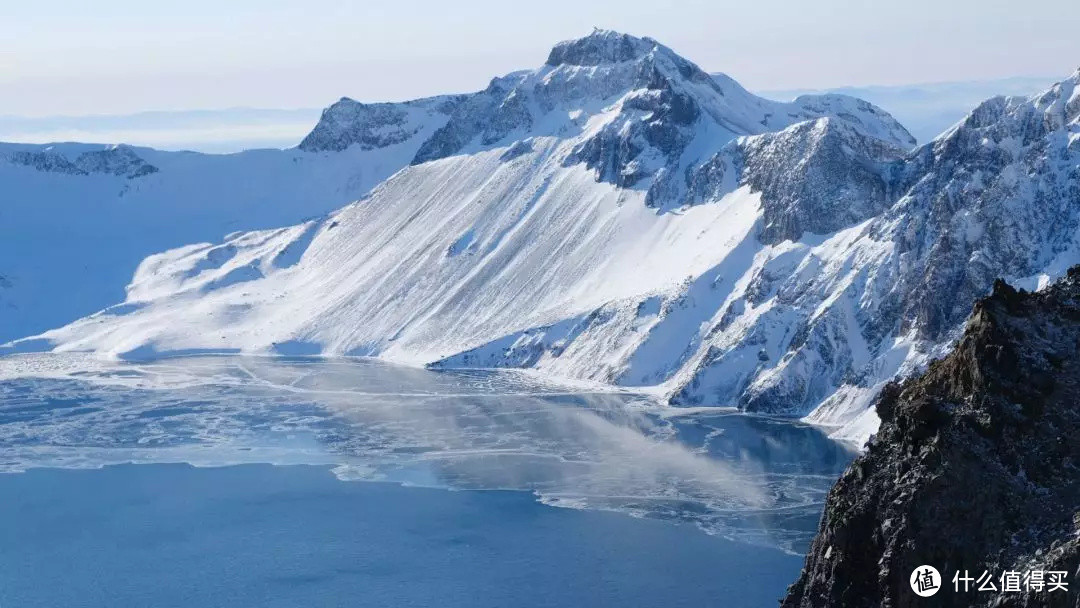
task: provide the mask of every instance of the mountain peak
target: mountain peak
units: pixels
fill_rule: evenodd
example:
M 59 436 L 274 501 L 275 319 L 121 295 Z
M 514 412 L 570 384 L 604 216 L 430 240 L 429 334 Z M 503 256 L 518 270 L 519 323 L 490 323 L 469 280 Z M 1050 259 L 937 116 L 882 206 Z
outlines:
M 1051 125 L 1055 128 L 1061 128 L 1067 125 L 1075 125 L 1080 118 L 1080 68 L 1068 77 L 1057 83 L 1035 99 L 1036 107 L 1046 113 Z
M 451 95 L 425 98 L 403 102 L 362 103 L 345 96 L 325 109 L 313 130 L 301 142 L 297 148 L 307 152 L 330 151 L 341 151 L 355 145 L 364 150 L 382 149 L 416 139 L 421 141 L 436 128 L 443 123 L 465 96 Z
M 596 28 L 588 35 L 581 38 L 559 42 L 552 49 L 546 62 L 550 66 L 566 65 L 591 66 L 632 61 L 642 58 L 661 45 L 651 38 L 641 38 L 610 30 Z
M 729 78 L 714 79 L 695 64 L 653 39 L 597 28 L 584 37 L 555 44 L 544 66 L 496 78 L 485 90 L 459 97 L 412 121 L 409 116 L 416 113 L 406 106 L 425 103 L 363 104 L 345 98 L 327 109 L 311 134 L 299 146 L 303 151 L 342 150 L 354 145 L 372 149 L 411 140 L 417 145 L 411 164 L 420 164 L 474 149 L 510 144 L 527 136 L 545 135 L 563 138 L 574 133 L 566 164 L 584 163 L 601 181 L 649 190 L 648 203 L 659 207 L 681 201 L 686 173 L 734 137 L 781 130 L 796 122 L 830 116 L 852 123 L 866 133 L 904 150 L 915 144 L 909 134 L 885 112 L 865 102 L 841 96 L 810 96 L 785 105 L 755 96 Z M 580 129 L 582 111 L 599 117 L 587 131 Z M 420 124 L 433 126 L 420 136 Z M 695 154 L 683 156 L 691 147 Z

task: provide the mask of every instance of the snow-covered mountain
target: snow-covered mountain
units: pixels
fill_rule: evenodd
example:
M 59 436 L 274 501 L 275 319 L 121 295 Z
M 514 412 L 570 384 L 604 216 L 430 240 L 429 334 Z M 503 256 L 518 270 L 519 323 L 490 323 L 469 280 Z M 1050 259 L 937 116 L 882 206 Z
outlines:
M 327 109 L 319 126 L 335 124 L 339 132 L 336 140 L 317 145 L 320 129 L 315 130 L 298 150 L 253 150 L 225 155 L 159 151 L 148 148 L 83 144 L 0 144 L 0 342 L 55 327 L 122 300 L 132 275 L 142 259 L 161 250 L 202 241 L 218 241 L 230 232 L 284 226 L 326 213 L 361 196 L 411 161 L 420 145 L 449 118 L 435 99 L 401 104 L 361 104 L 345 98 Z M 372 124 L 381 116 L 391 116 L 382 123 Z
M 9 345 L 8 349 L 88 349 L 129 357 L 188 351 L 239 351 L 367 355 L 437 366 L 523 367 L 554 375 L 652 389 L 679 405 L 733 405 L 842 425 L 840 436 L 863 438 L 877 423 L 865 406 L 882 381 L 917 368 L 951 340 L 975 298 L 988 290 L 996 274 L 1037 286 L 1062 272 L 1078 254 L 1078 73 L 1037 99 L 991 99 L 951 131 L 921 149 L 895 120 L 871 104 L 839 95 L 804 97 L 786 105 L 755 97 L 732 81 L 716 80 L 656 41 L 598 30 L 588 37 L 556 45 L 542 67 L 497 78 L 482 92 L 384 107 L 343 101 L 330 109 L 295 154 L 348 154 L 401 140 L 415 146 L 408 164 L 356 203 L 298 225 L 233 234 L 220 243 L 189 245 L 149 256 L 138 266 L 123 303 L 39 336 Z M 411 127 L 414 113 L 445 117 L 431 132 Z
M 975 107 L 989 97 L 1003 95 L 1027 97 L 1042 91 L 1058 79 L 1046 76 L 1019 76 L 987 80 L 961 81 L 901 85 L 849 86 L 827 89 L 798 89 L 758 91 L 760 95 L 773 99 L 789 99 L 808 94 L 837 93 L 864 99 L 886 110 L 904 125 L 920 143 L 928 142 L 963 118 Z

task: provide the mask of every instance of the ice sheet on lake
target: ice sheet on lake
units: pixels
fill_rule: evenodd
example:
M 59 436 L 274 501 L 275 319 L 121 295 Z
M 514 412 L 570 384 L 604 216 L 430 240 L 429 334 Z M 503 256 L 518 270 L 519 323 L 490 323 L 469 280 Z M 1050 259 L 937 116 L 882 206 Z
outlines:
M 711 533 L 799 550 L 813 532 L 825 494 L 851 455 L 813 428 L 721 411 L 677 415 L 644 397 L 624 393 L 568 391 L 517 373 L 476 371 L 432 372 L 365 361 L 223 357 L 185 357 L 146 363 L 112 363 L 71 355 L 36 355 L 0 359 L 0 471 L 13 472 L 32 467 L 93 467 L 126 462 L 185 462 L 205 466 L 258 462 L 328 464 L 342 480 L 380 480 L 453 489 L 508 489 L 534 492 L 541 501 L 555 506 L 612 510 L 634 515 L 692 522 Z

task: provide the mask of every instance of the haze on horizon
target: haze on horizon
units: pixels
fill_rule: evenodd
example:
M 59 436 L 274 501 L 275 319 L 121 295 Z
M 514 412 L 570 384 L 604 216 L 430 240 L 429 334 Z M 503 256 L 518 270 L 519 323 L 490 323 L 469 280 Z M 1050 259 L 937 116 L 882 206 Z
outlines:
M 485 0 L 451 3 L 422 0 L 392 3 L 262 0 L 160 2 L 56 0 L 48 3 L 7 3 L 0 13 L 0 115 L 39 116 L 105 114 L 243 106 L 281 108 L 321 107 L 344 95 L 365 101 L 398 100 L 442 93 L 479 90 L 494 76 L 542 64 L 552 43 L 587 34 L 594 25 L 654 38 L 712 72 L 725 71 L 753 90 L 901 84 L 1070 73 L 1080 62 L 1080 14 L 1068 0 L 1046 0 L 1035 10 L 1017 10 L 1014 3 L 998 0 L 913 1 L 889 4 L 851 0 L 726 2 L 695 0 L 662 5 L 638 0 L 596 0 L 588 3 L 553 0 L 530 4 Z

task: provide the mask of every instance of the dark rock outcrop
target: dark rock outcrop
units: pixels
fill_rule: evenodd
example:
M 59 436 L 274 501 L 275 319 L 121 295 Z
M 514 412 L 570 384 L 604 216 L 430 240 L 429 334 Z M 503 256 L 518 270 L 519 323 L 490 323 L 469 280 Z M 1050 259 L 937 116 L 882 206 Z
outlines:
M 875 406 L 883 424 L 864 454 L 853 463 L 830 492 L 817 537 L 813 541 L 804 570 L 781 605 L 788 608 L 830 607 L 985 606 L 1080 606 L 1080 276 L 1079 265 L 1056 284 L 1037 294 L 1018 291 L 998 280 L 991 295 L 977 302 L 959 344 L 946 358 L 932 363 L 923 375 L 885 388 Z M 1067 571 L 1068 591 L 1031 591 L 1022 583 L 1019 592 L 1001 592 L 1003 572 Z M 912 571 L 924 563 L 939 569 L 943 588 L 931 599 L 918 597 L 908 585 Z M 954 591 L 953 574 L 966 570 L 973 578 L 991 572 L 998 591 Z
M 100 150 L 85 152 L 79 155 L 74 161 L 74 165 L 88 174 L 96 173 L 113 175 L 132 179 L 156 173 L 159 169 L 142 158 L 128 145 L 117 145 Z
M 50 150 L 40 151 L 20 151 L 12 153 L 9 158 L 10 163 L 30 167 L 43 172 L 63 173 L 73 175 L 87 175 L 86 171 L 82 170 L 61 154 Z
M 345 97 L 324 110 L 315 128 L 301 142 L 297 148 L 306 152 L 322 152 L 341 151 L 357 145 L 362 150 L 380 149 L 405 142 L 422 132 L 424 118 L 439 115 L 449 115 L 468 98 L 463 95 L 428 98 L 398 103 L 362 103 Z
M 888 174 L 889 163 L 899 158 L 898 150 L 877 139 L 862 134 L 856 128 L 835 119 L 821 119 L 799 123 L 783 131 L 749 139 L 742 144 L 744 180 L 753 190 L 762 192 L 763 227 L 759 237 L 764 243 L 776 243 L 786 240 L 798 240 L 804 233 L 827 234 L 878 215 L 892 202 Z
M 477 138 L 483 146 L 491 145 L 515 131 L 526 133 L 532 124 L 532 117 L 522 95 L 515 87 L 520 77 L 512 76 L 493 79 L 485 90 L 467 97 L 455 105 L 446 124 L 435 131 L 432 136 L 421 144 L 411 164 L 419 164 L 458 154 L 471 142 Z
M 53 149 L 17 151 L 8 156 L 8 160 L 13 164 L 26 166 L 42 172 L 59 173 L 82 176 L 94 174 L 103 174 L 134 179 L 155 173 L 160 170 L 138 155 L 132 147 L 127 145 L 117 145 L 81 153 L 73 160 Z
M 553 47 L 546 62 L 550 66 L 566 65 L 585 66 L 594 66 L 606 63 L 613 63 L 638 60 L 651 51 L 659 43 L 649 38 L 640 38 L 617 32 L 596 29 L 587 37 L 562 42 Z

